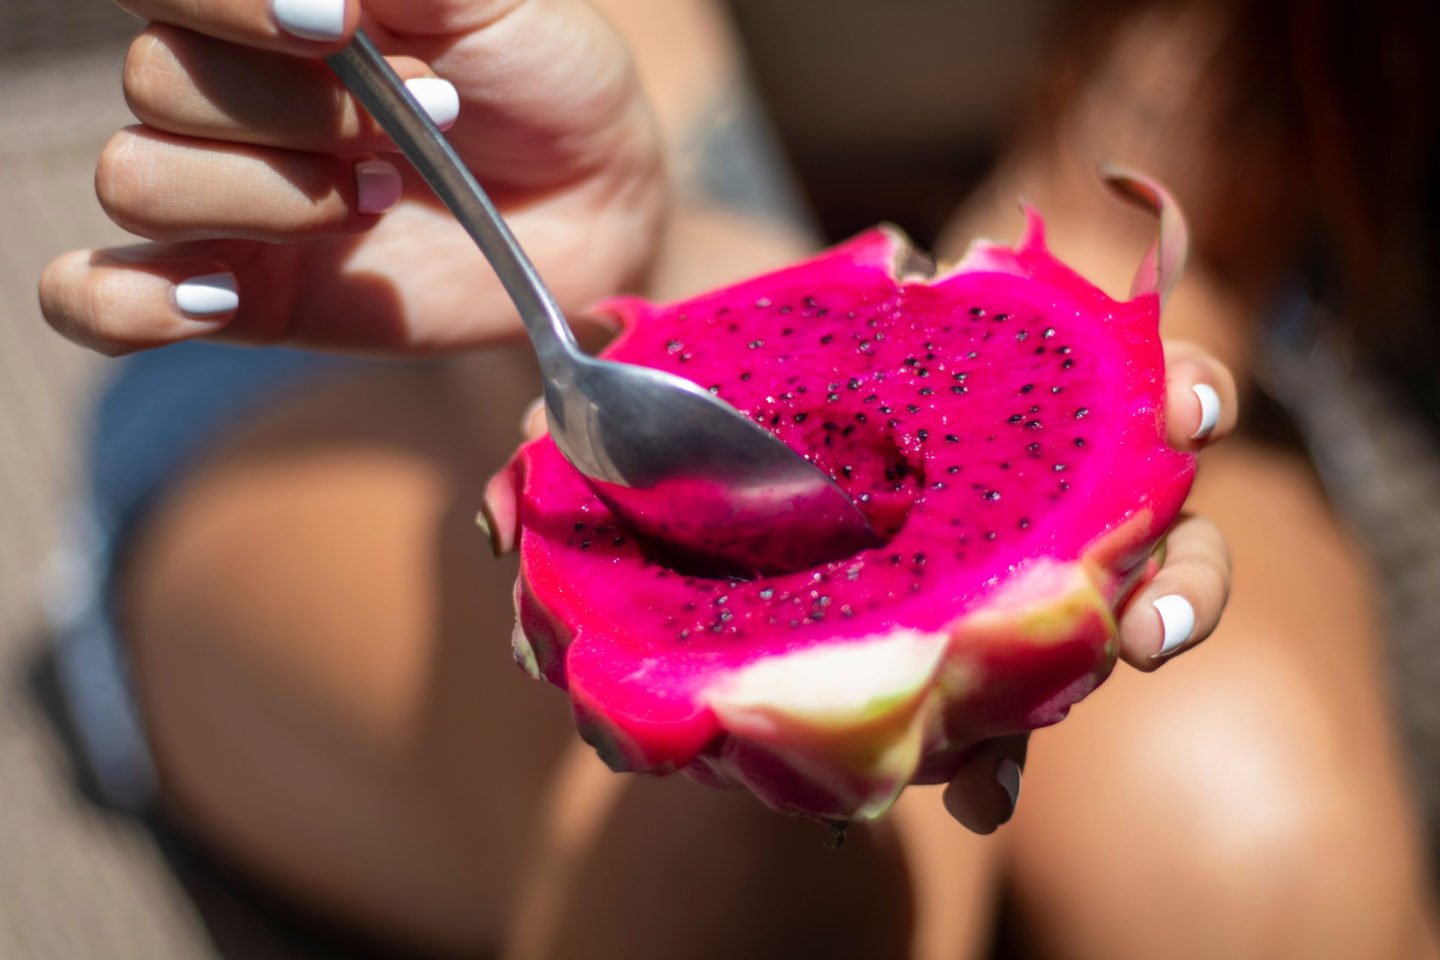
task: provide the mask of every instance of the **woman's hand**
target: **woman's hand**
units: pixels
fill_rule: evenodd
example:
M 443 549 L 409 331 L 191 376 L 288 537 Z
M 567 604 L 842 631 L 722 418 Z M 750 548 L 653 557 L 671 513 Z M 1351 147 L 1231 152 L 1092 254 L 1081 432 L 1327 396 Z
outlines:
M 378 352 L 432 352 L 484 342 L 517 330 L 515 312 L 477 249 L 320 59 L 342 47 L 362 24 L 437 121 L 493 198 L 565 308 L 576 308 L 630 284 L 647 268 L 665 202 L 659 147 L 623 44 L 583 3 L 512 0 L 365 0 L 257 0 L 122 0 L 122 6 L 151 22 L 130 48 L 124 71 L 125 95 L 140 123 L 117 132 L 101 154 L 95 182 L 101 203 L 115 223 L 154 242 L 122 248 L 71 252 L 51 263 L 40 284 L 46 319 L 67 337 L 111 355 L 199 336 Z
M 1152 578 L 1131 596 L 1118 616 L 1120 657 L 1133 667 L 1149 673 L 1207 638 L 1217 625 L 1229 592 L 1231 573 L 1226 541 L 1216 526 L 1202 517 L 1183 515 L 1167 536 L 1162 560 Z M 1179 450 L 1198 450 L 1225 438 L 1235 427 L 1238 403 L 1235 380 L 1226 367 L 1205 351 L 1189 343 L 1172 342 L 1165 345 L 1167 373 L 1167 432 L 1170 445 Z M 1029 734 L 990 740 L 977 745 L 946 789 L 944 799 L 947 809 L 961 824 L 978 833 L 990 833 L 1011 818 L 1018 800 Z

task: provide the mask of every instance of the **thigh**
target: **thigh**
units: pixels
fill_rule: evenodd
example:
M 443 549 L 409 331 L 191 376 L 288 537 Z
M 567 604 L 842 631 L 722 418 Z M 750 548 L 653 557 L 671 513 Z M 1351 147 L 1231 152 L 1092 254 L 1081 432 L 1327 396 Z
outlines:
M 474 521 L 486 478 L 514 445 L 520 411 L 531 392 L 526 357 L 488 357 L 481 367 L 378 368 L 307 388 L 255 416 L 185 477 L 149 518 L 127 555 L 123 577 L 122 622 L 167 807 L 219 852 L 308 903 L 388 931 L 450 948 L 494 942 L 505 917 L 513 874 L 525 855 L 533 808 L 571 725 L 563 701 L 532 683 L 514 666 L 509 651 L 513 563 L 495 560 Z
M 1150 677 L 1122 670 L 1062 725 L 1035 735 L 1019 814 L 1013 824 L 1015 889 L 1021 925 L 1043 956 L 1119 959 L 1129 957 L 1408 957 L 1425 955 L 1431 906 L 1421 858 L 1421 838 L 1391 717 L 1373 585 L 1356 546 L 1343 535 L 1311 477 L 1298 461 L 1237 442 L 1209 456 L 1192 506 L 1216 520 L 1230 537 L 1236 567 L 1232 597 L 1221 626 L 1205 645 Z

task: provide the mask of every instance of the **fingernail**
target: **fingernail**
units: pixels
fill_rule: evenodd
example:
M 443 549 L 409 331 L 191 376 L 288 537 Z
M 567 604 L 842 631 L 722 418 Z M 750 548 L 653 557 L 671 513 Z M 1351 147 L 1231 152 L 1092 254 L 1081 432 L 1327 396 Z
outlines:
M 175 303 L 180 312 L 189 318 L 202 319 L 213 318 L 234 312 L 238 307 L 238 294 L 235 276 L 224 272 L 197 276 L 177 284 L 174 290 Z
M 357 209 L 364 214 L 381 214 L 393 209 L 399 202 L 402 192 L 402 182 L 398 171 L 394 165 L 382 160 L 365 160 L 357 163 L 355 169 L 357 188 Z
M 1191 439 L 1202 439 L 1210 434 L 1217 424 L 1220 414 L 1220 402 L 1217 392 L 1210 386 L 1206 384 L 1196 384 L 1191 388 L 1199 401 L 1201 410 L 1201 421 L 1197 430 L 1191 435 Z
M 1189 601 L 1183 596 L 1177 594 L 1163 596 L 1154 601 L 1153 605 L 1160 617 L 1162 624 L 1162 641 L 1159 651 L 1151 656 L 1157 658 L 1167 656 L 1185 644 L 1191 637 L 1195 624 L 1195 612 Z
M 1019 764 L 1013 759 L 1008 757 L 1001 760 L 997 767 L 995 778 L 997 782 L 1007 794 L 1010 802 L 1010 809 L 1005 818 L 1007 822 L 1013 814 L 1017 806 L 1020 792 L 1022 773 Z
M 271 5 L 272 14 L 279 27 L 287 33 L 306 39 L 321 41 L 337 40 L 344 32 L 345 10 L 345 0 L 272 0 Z
M 438 127 L 444 131 L 453 125 L 458 116 L 460 105 L 458 92 L 454 86 L 443 78 L 416 78 L 405 81 L 406 88 Z

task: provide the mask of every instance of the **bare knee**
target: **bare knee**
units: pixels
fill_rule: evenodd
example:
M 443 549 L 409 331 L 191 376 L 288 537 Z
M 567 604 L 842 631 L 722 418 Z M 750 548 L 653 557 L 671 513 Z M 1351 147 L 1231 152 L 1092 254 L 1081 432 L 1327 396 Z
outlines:
M 1070 957 L 1177 956 L 1395 958 L 1423 955 L 1430 906 L 1419 851 L 1423 848 L 1395 749 L 1383 729 L 1366 730 L 1363 718 L 1352 725 L 1282 656 L 1268 655 L 1262 645 L 1244 659 L 1206 665 L 1199 656 L 1194 669 L 1123 685 L 1111 706 L 1125 705 L 1128 720 L 1096 723 L 1113 735 L 1082 749 L 1071 736 L 1068 750 L 1086 749 L 1089 757 L 1048 765 L 1055 745 L 1040 735 L 1015 836 L 1022 903 L 1039 918 L 1036 928 L 1047 954 Z

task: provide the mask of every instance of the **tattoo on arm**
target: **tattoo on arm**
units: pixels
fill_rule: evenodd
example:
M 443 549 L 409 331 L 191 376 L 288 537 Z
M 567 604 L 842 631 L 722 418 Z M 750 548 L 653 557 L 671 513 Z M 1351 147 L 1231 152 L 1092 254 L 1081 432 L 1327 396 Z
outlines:
M 680 194 L 751 216 L 781 223 L 818 239 L 819 229 L 786 159 L 783 148 L 762 103 L 750 84 L 738 77 L 725 84 L 698 117 L 678 146 L 676 167 Z

